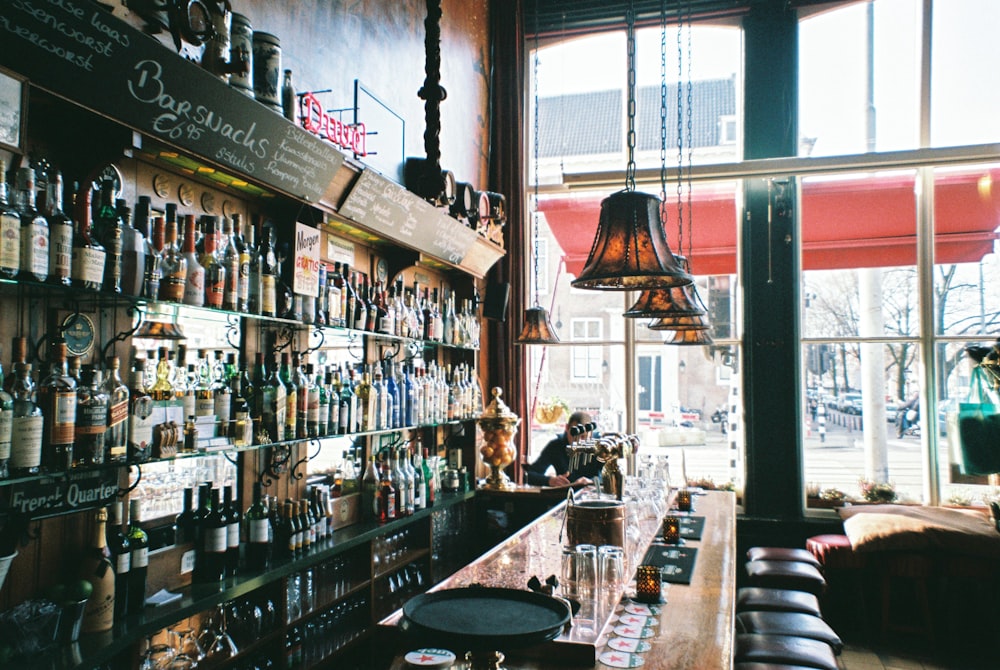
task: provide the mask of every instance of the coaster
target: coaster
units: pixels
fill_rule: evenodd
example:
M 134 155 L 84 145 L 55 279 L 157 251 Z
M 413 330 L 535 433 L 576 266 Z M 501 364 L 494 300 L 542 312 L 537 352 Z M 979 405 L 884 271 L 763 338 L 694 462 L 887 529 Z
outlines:
M 613 668 L 633 668 L 641 666 L 645 663 L 642 656 L 632 653 L 612 651 L 605 651 L 597 658 L 600 663 Z
M 456 659 L 455 654 L 448 650 L 432 648 L 423 648 L 409 652 L 404 656 L 404 660 L 411 666 L 425 668 L 444 668 L 453 664 Z
M 651 643 L 635 638 L 615 637 L 608 641 L 607 646 L 612 649 L 619 652 L 642 653 L 649 651 L 651 648 Z
M 647 616 L 656 616 L 660 614 L 662 610 L 659 606 L 629 601 L 624 608 L 625 611 L 631 614 Z
M 626 613 L 619 616 L 617 620 L 619 624 L 644 627 L 657 625 L 659 622 L 657 618 L 645 615 L 635 615 Z
M 622 637 L 641 639 L 653 637 L 655 633 L 652 628 L 640 626 L 620 625 L 614 627 L 613 632 Z

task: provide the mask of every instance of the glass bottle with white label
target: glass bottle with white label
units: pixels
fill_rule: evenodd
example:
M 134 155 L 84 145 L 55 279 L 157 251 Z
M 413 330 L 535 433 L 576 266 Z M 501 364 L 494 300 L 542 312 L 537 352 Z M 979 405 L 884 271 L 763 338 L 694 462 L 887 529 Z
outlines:
M 116 623 L 124 621 L 127 613 L 129 573 L 131 565 L 131 547 L 128 536 L 122 531 L 123 515 L 123 502 L 117 501 L 108 506 L 107 544 L 110 554 L 110 559 L 115 571 L 115 601 L 114 618 Z
M 46 187 L 45 215 L 49 226 L 49 282 L 68 286 L 71 282 L 71 264 L 74 228 L 72 219 L 63 212 L 63 180 L 61 172 L 56 171 L 52 176 Z
M 67 346 L 65 340 L 55 339 L 50 346 L 50 374 L 38 385 L 38 403 L 42 410 L 45 420 L 43 426 L 43 462 L 45 469 L 51 472 L 68 471 L 73 464 L 77 401 L 77 383 L 69 374 L 67 360 Z
M 108 432 L 106 439 L 106 461 L 116 463 L 124 463 L 127 458 L 127 422 L 129 411 L 129 389 L 122 380 L 120 374 L 120 359 L 115 355 L 108 360 L 108 369 L 104 382 L 103 390 L 108 399 L 108 416 L 107 420 Z
M 209 512 L 200 520 L 201 560 L 198 560 L 197 581 L 203 583 L 218 583 L 224 579 L 226 570 L 226 557 L 228 536 L 226 519 L 221 510 L 219 489 L 212 487 L 211 492 L 211 503 Z
M 205 269 L 200 263 L 196 251 L 195 217 L 191 215 L 183 215 L 184 227 L 183 256 L 186 262 L 187 273 L 183 291 L 183 302 L 188 305 L 201 306 L 205 303 Z
M 36 404 L 36 391 L 32 376 L 32 367 L 30 363 L 19 362 L 15 364 L 16 377 L 11 389 L 13 400 L 13 409 L 11 435 L 11 452 L 8 467 L 10 474 L 15 477 L 40 473 L 43 429 L 44 420 L 41 408 Z
M 6 164 L 0 158 L 0 277 L 12 279 L 18 274 L 20 266 L 20 218 L 17 211 L 8 202 L 8 192 L 6 180 Z
M 246 524 L 248 543 L 246 549 L 246 568 L 254 573 L 266 570 L 270 566 L 272 530 L 270 524 L 268 507 L 262 502 L 261 485 L 258 481 L 253 486 L 253 502 L 244 515 Z
M 128 401 L 127 460 L 134 463 L 146 462 L 151 456 L 153 440 L 153 399 L 146 386 L 145 370 L 146 360 L 141 358 L 135 358 L 131 373 L 131 386 L 130 397 Z
M 77 230 L 74 236 L 71 260 L 71 277 L 73 286 L 89 290 L 100 290 L 103 282 L 106 257 L 106 250 L 98 241 L 92 227 L 90 199 L 91 195 L 90 189 L 84 189 L 82 204 L 78 209 L 79 215 Z
M 35 187 L 35 173 L 33 168 L 18 168 L 16 176 L 16 184 L 18 195 L 18 209 L 21 224 L 20 261 L 20 278 L 42 282 L 47 280 L 49 269 L 49 230 L 48 223 L 35 207 L 36 192 Z
M 102 372 L 90 365 L 82 366 L 80 381 L 77 391 L 76 417 L 72 450 L 74 467 L 104 464 L 105 459 L 106 440 L 108 431 L 108 397 L 101 388 L 103 380 Z M 43 384 L 43 389 L 52 379 L 51 375 Z

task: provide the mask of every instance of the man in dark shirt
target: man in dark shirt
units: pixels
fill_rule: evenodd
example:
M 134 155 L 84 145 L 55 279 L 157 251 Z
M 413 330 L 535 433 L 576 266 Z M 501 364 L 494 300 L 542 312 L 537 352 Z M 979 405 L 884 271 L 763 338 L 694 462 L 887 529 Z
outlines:
M 594 459 L 571 472 L 569 470 L 569 458 L 566 452 L 566 446 L 589 435 L 570 436 L 570 429 L 577 425 L 591 423 L 591 416 L 585 412 L 579 411 L 573 413 L 569 418 L 562 433 L 547 444 L 534 462 L 529 465 L 525 473 L 526 483 L 530 485 L 559 487 L 574 484 L 589 484 L 591 479 L 597 476 L 604 465 Z M 550 476 L 546 472 L 551 465 L 556 473 Z

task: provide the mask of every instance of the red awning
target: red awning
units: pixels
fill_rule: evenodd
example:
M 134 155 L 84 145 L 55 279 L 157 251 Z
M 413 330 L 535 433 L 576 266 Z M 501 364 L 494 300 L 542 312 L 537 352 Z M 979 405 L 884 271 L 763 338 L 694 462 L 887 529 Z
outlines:
M 916 264 L 916 219 L 913 175 L 894 174 L 872 178 L 818 179 L 802 182 L 803 268 L 809 270 L 903 266 Z M 993 251 L 1000 224 L 1000 169 L 968 171 L 942 172 L 936 176 L 935 201 L 936 263 L 976 262 Z M 691 269 L 697 275 L 735 274 L 736 270 L 737 211 L 733 190 L 720 186 L 714 189 L 698 186 L 692 197 L 693 229 Z M 596 231 L 603 196 L 573 195 L 542 199 L 539 206 L 562 251 L 568 273 L 577 277 L 586 263 Z M 676 207 L 668 208 L 667 233 L 674 253 L 682 253 L 677 247 Z M 689 241 L 685 236 L 683 252 L 688 252 Z

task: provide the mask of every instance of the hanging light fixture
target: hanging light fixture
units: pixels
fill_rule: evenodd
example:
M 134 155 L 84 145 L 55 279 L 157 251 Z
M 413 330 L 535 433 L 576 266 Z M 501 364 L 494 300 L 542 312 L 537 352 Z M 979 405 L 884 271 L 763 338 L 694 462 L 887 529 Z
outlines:
M 602 203 L 597 233 L 587 261 L 580 275 L 570 283 L 577 288 L 604 290 L 642 290 L 691 284 L 693 279 L 678 263 L 669 246 L 660 214 L 660 200 L 656 196 L 635 191 L 635 120 L 636 106 L 635 93 L 636 63 L 634 21 L 634 2 L 630 0 L 626 15 L 628 59 L 627 155 L 626 182 L 625 189 L 606 198 Z
M 533 143 L 534 165 L 534 186 L 532 216 L 533 256 L 533 291 L 534 299 L 533 306 L 525 310 L 523 328 L 516 341 L 520 345 L 543 344 L 554 344 L 560 342 L 555 330 L 550 324 L 548 311 L 539 305 L 539 186 L 539 105 L 538 82 L 539 45 L 538 30 L 536 25 L 534 41 L 533 76 L 534 102 L 534 134 Z M 538 15 L 536 2 L 536 17 Z

